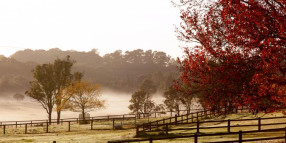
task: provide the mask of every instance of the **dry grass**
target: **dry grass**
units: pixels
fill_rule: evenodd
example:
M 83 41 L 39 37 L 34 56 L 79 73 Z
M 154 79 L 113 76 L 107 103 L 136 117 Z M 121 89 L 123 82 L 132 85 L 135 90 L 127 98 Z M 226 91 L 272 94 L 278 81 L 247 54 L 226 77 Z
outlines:
M 62 125 L 53 125 L 49 126 L 49 133 L 45 133 L 46 131 L 46 126 L 40 127 L 32 127 L 28 126 L 28 134 L 24 134 L 25 131 L 23 126 L 16 129 L 15 127 L 10 127 L 6 128 L 6 135 L 3 135 L 3 128 L 0 128 L 0 143 L 25 143 L 29 142 L 42 143 L 52 143 L 53 141 L 57 141 L 57 143 L 90 143 L 88 142 L 97 143 L 105 143 L 108 141 L 112 140 L 133 139 L 135 135 L 135 129 L 112 130 L 112 122 L 102 121 L 100 122 L 94 122 L 93 130 L 90 129 L 90 124 L 79 125 L 75 123 L 71 124 L 71 132 L 68 132 L 68 126 L 67 122 Z M 199 137 L 199 142 L 219 141 L 234 140 L 238 140 L 238 135 L 230 135 L 226 136 L 204 137 Z M 221 116 L 213 119 L 205 119 L 208 120 L 236 119 L 256 118 L 256 116 L 250 114 L 244 113 L 240 113 L 236 114 L 232 114 L 224 117 Z M 249 138 L 281 136 L 285 135 L 285 132 L 274 132 L 270 133 L 261 133 L 243 134 L 243 138 Z M 178 139 L 155 141 L 153 141 L 157 143 L 170 142 L 182 143 L 193 142 L 193 138 L 186 138 L 182 139 Z M 169 132 L 172 136 L 181 135 L 188 135 L 192 134 L 196 132 L 196 130 L 184 130 L 182 131 L 175 131 Z M 226 127 L 221 129 L 205 129 L 199 130 L 203 133 L 214 133 L 225 132 L 227 131 Z M 134 127 L 134 120 L 126 120 L 122 122 L 124 128 L 130 128 Z M 238 127 L 236 128 L 231 128 L 231 131 L 235 132 L 241 130 L 257 130 L 257 127 Z M 154 133 L 149 133 L 142 136 L 143 137 L 147 137 L 166 136 L 158 131 Z M 257 120 L 253 121 L 241 122 L 231 122 L 231 125 L 253 124 L 257 124 Z M 265 123 L 282 122 L 286 122 L 286 119 L 276 119 L 274 120 L 262 120 L 262 124 Z M 203 124 L 200 126 L 220 126 L 227 125 L 226 121 L 225 123 L 211 123 Z M 274 114 L 268 114 L 266 115 L 260 114 L 257 116 L 269 117 L 282 116 L 281 112 Z M 195 127 L 195 125 L 188 124 L 188 125 L 171 126 L 173 129 L 178 128 Z M 285 127 L 286 125 L 275 125 L 262 127 L 262 129 L 274 128 L 278 128 Z M 136 121 L 136 122 L 140 124 L 148 122 L 148 119 L 141 119 Z M 115 125 L 121 124 L 121 121 L 115 121 Z M 149 121 L 159 120 L 157 119 L 151 118 Z M 263 141 L 266 142 L 273 142 L 275 141 Z M 276 142 L 283 142 L 278 140 Z

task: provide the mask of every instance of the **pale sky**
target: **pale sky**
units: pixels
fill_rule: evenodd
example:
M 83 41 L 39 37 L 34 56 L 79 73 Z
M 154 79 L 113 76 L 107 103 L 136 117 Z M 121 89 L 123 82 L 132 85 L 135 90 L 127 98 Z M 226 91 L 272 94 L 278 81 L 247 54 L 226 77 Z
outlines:
M 175 29 L 175 25 L 179 26 L 180 22 L 180 10 L 172 5 L 171 0 L 0 0 L 0 54 L 9 56 L 18 50 L 22 50 L 27 48 L 32 49 L 43 49 L 58 48 L 65 50 L 89 51 L 92 49 L 98 49 L 100 55 L 113 52 L 120 49 L 124 51 L 129 50 L 141 49 L 146 50 L 150 49 L 159 51 L 163 51 L 175 58 L 183 56 L 183 51 L 179 46 L 179 42 L 176 37 Z

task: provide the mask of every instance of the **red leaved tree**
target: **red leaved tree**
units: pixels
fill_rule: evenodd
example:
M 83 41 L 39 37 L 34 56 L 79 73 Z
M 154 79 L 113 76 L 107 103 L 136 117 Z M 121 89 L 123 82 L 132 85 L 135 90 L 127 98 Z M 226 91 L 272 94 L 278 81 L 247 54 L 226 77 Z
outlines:
M 198 46 L 192 48 L 187 48 L 185 58 L 179 61 L 182 73 L 181 80 L 185 86 L 195 86 L 199 85 L 200 90 L 205 93 L 201 98 L 205 107 L 217 110 L 224 107 L 230 110 L 242 105 L 246 105 L 255 111 L 273 112 L 286 106 L 286 35 L 286 19 L 285 0 L 251 0 L 247 1 L 239 0 L 220 0 L 209 5 L 199 5 L 193 1 L 182 1 L 182 10 L 181 17 L 183 22 L 179 31 L 179 38 L 187 42 L 199 42 Z M 186 89 L 181 84 L 177 84 L 175 89 Z

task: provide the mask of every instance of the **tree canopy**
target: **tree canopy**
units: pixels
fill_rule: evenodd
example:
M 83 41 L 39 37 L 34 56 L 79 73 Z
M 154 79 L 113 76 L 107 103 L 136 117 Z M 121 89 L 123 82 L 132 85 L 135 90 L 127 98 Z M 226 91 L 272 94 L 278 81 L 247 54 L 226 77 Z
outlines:
M 204 103 L 204 106 L 213 110 L 225 107 L 231 110 L 240 106 L 248 106 L 254 111 L 272 112 L 280 109 L 286 107 L 286 77 L 286 37 L 285 33 L 286 23 L 286 10 L 285 8 L 286 4 L 284 0 L 251 0 L 247 1 L 239 0 L 231 1 L 227 0 L 209 1 L 209 5 L 200 5 L 197 0 L 191 1 L 187 1 L 183 0 L 178 6 L 182 7 L 181 17 L 183 22 L 181 27 L 178 31 L 180 39 L 186 42 L 196 42 L 199 44 L 192 48 L 186 48 L 185 53 L 185 58 L 179 61 L 182 74 L 180 81 L 174 87 L 179 90 L 189 92 L 182 87 L 186 86 L 198 86 L 204 94 L 201 99 Z

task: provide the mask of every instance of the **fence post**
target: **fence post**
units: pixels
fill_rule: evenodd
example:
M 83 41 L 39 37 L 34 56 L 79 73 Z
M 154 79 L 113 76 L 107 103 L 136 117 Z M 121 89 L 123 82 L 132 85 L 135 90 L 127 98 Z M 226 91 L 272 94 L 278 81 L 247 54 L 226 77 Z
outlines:
M 115 119 L 113 117 L 113 129 L 115 129 Z
M 139 132 L 139 125 L 137 125 L 136 128 L 136 136 L 138 136 Z
M 258 129 L 260 132 L 261 128 L 261 118 L 259 116 L 258 121 Z
M 166 135 L 168 135 L 168 124 L 166 124 Z M 285 133 L 286 135 L 286 130 Z M 286 129 L 286 128 L 285 127 L 285 129 Z
M 197 133 L 195 133 L 194 138 L 194 143 L 198 143 L 198 138 Z
M 189 118 L 189 114 L 187 114 L 187 125 L 189 122 L 188 123 Z
M 3 126 L 3 132 L 5 136 L 6 131 L 5 133 L 6 125 Z
M 149 143 L 152 143 L 153 139 L 151 138 L 150 137 Z
M 91 130 L 93 130 L 93 118 L 91 121 Z
M 285 137 L 284 135 L 285 139 L 285 143 L 286 141 L 286 126 L 285 129 Z
M 25 124 L 25 134 L 27 134 L 27 124 Z
M 46 133 L 48 133 L 48 128 L 49 124 L 46 120 Z
M 158 131 L 158 119 L 156 122 L 156 127 Z
M 228 133 L 230 133 L 230 119 L 228 119 Z
M 199 116 L 197 111 L 197 122 L 199 120 Z
M 199 133 L 199 120 L 197 120 L 197 133 Z
M 192 115 L 192 124 L 193 122 L 194 116 L 193 118 L 193 113 L 191 113 Z
M 32 126 L 32 120 L 31 122 L 31 128 Z
M 242 143 L 242 131 L 240 129 L 239 134 L 239 143 Z
M 177 125 L 177 113 L 175 116 L 175 125 Z
M 156 111 L 155 113 L 155 119 L 156 117 Z
M 68 121 L 68 132 L 70 132 L 70 121 Z
M 16 129 L 17 127 L 17 120 L 16 122 Z

